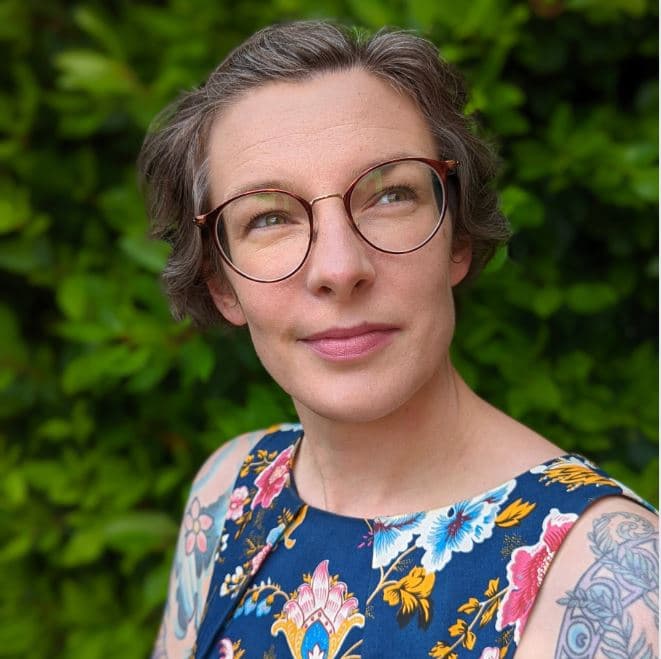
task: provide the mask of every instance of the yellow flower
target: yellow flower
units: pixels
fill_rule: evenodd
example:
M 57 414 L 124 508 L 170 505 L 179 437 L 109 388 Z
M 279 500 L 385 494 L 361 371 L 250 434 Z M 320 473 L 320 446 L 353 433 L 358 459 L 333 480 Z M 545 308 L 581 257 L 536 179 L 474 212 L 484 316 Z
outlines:
M 458 657 L 457 653 L 451 652 L 450 653 L 451 647 L 446 645 L 443 641 L 438 641 L 434 646 L 428 654 L 436 659 L 457 659 Z
M 383 600 L 392 606 L 400 605 L 397 617 L 407 618 L 417 611 L 423 624 L 428 624 L 430 617 L 430 605 L 429 598 L 435 582 L 435 573 L 426 571 L 423 567 L 414 567 L 407 575 L 394 584 L 386 587 L 383 593 Z
M 238 641 L 232 645 L 234 659 L 241 659 L 243 658 L 246 650 L 240 647 L 241 641 L 240 639 L 239 641 Z
M 509 528 L 518 525 L 522 519 L 529 515 L 536 506 L 536 504 L 531 502 L 526 502 L 519 498 L 508 506 L 496 517 L 495 521 L 496 525 L 505 528 Z
M 473 649 L 476 641 L 476 636 L 468 627 L 467 622 L 461 619 L 457 619 L 456 623 L 450 626 L 448 630 L 452 637 L 456 637 L 461 636 L 461 642 L 464 647 L 469 650 Z
M 551 483 L 559 483 L 567 486 L 567 491 L 572 491 L 584 485 L 593 485 L 602 486 L 617 485 L 616 482 L 597 473 L 587 465 L 579 464 L 572 462 L 564 462 L 561 458 L 558 461 L 550 465 L 540 479 L 540 482 L 546 482 L 547 485 Z

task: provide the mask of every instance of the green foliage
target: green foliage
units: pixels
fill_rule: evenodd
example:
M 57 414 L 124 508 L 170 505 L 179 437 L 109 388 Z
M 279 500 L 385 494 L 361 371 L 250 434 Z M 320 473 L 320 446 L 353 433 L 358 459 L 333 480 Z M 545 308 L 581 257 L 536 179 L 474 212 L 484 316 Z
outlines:
M 149 120 L 180 91 L 198 82 L 229 49 L 261 25 L 288 18 L 326 16 L 375 28 L 385 23 L 417 28 L 441 45 L 442 54 L 465 72 L 472 86 L 470 109 L 478 114 L 489 136 L 499 140 L 503 158 L 502 203 L 517 233 L 508 253 L 503 249 L 476 286 L 461 299 L 454 360 L 478 392 L 563 446 L 589 454 L 646 497 L 657 501 L 656 247 L 657 157 L 656 4 L 646 0 L 476 0 L 465 3 L 447 0 L 327 0 L 309 5 L 299 0 L 231 4 L 211 1 L 38 3 L 8 0 L 0 4 L 1 87 L 0 98 L 0 393 L 0 557 L 3 591 L 0 608 L 0 656 L 145 657 L 156 631 L 183 500 L 194 471 L 218 444 L 237 433 L 294 416 L 290 403 L 265 377 L 242 332 L 200 336 L 186 323 L 172 323 L 156 277 L 168 250 L 146 240 L 146 219 L 135 185 L 134 161 Z

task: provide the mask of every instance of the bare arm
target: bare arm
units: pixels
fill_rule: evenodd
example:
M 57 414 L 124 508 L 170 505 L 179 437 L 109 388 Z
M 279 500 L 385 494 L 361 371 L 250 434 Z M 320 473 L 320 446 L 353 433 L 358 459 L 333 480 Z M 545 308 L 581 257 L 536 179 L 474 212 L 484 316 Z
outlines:
M 588 535 L 594 561 L 575 586 L 556 602 L 565 610 L 555 655 L 557 659 L 601 655 L 614 659 L 644 658 L 651 659 L 658 656 L 658 540 L 656 530 L 649 520 L 635 512 L 614 512 L 603 514 L 594 521 L 592 530 Z
M 548 657 L 555 659 L 657 659 L 659 650 L 658 627 L 658 520 L 655 515 L 632 502 L 617 497 L 599 501 L 577 522 L 558 552 L 547 575 L 530 618 L 517 655 L 517 659 Z
M 179 535 L 164 614 L 153 654 L 152 659 L 182 659 L 191 656 L 202 615 L 214 566 L 213 555 L 217 546 L 222 540 L 225 516 L 231 499 L 232 487 L 244 458 L 265 432 L 261 431 L 240 436 L 222 446 L 208 459 L 195 478 L 186 506 Z

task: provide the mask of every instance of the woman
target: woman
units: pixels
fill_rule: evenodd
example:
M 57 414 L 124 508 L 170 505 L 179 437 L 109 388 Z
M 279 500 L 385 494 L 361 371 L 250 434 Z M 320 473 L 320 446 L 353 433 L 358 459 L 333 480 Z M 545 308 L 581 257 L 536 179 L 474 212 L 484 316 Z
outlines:
M 190 315 L 202 326 L 221 318 L 236 326 L 246 326 L 264 367 L 293 400 L 301 423 L 254 432 L 225 443 L 206 463 L 195 481 L 184 518 L 166 611 L 154 656 L 343 658 L 356 657 L 593 657 L 612 649 L 627 657 L 655 651 L 655 518 L 629 491 L 578 456 L 572 456 L 489 405 L 470 390 L 450 363 L 455 286 L 476 275 L 508 232 L 489 185 L 494 173 L 493 156 L 472 134 L 462 111 L 465 96 L 460 83 L 429 43 L 408 33 L 384 32 L 368 39 L 320 21 L 265 28 L 228 56 L 202 87 L 185 96 L 146 140 L 141 159 L 157 234 L 174 244 L 165 279 L 176 316 Z

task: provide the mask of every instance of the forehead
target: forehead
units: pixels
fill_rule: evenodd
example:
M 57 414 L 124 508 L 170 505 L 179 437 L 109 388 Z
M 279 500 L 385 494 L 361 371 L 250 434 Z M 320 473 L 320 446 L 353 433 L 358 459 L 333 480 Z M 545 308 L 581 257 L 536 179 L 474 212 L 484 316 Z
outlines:
M 278 183 L 302 194 L 313 195 L 329 190 L 337 192 L 355 176 L 372 164 L 404 155 L 436 157 L 432 136 L 425 120 L 412 99 L 394 89 L 386 82 L 360 69 L 322 74 L 300 82 L 267 84 L 248 92 L 223 112 L 212 126 L 209 142 L 209 158 L 212 196 L 217 203 L 238 190 L 265 182 Z

